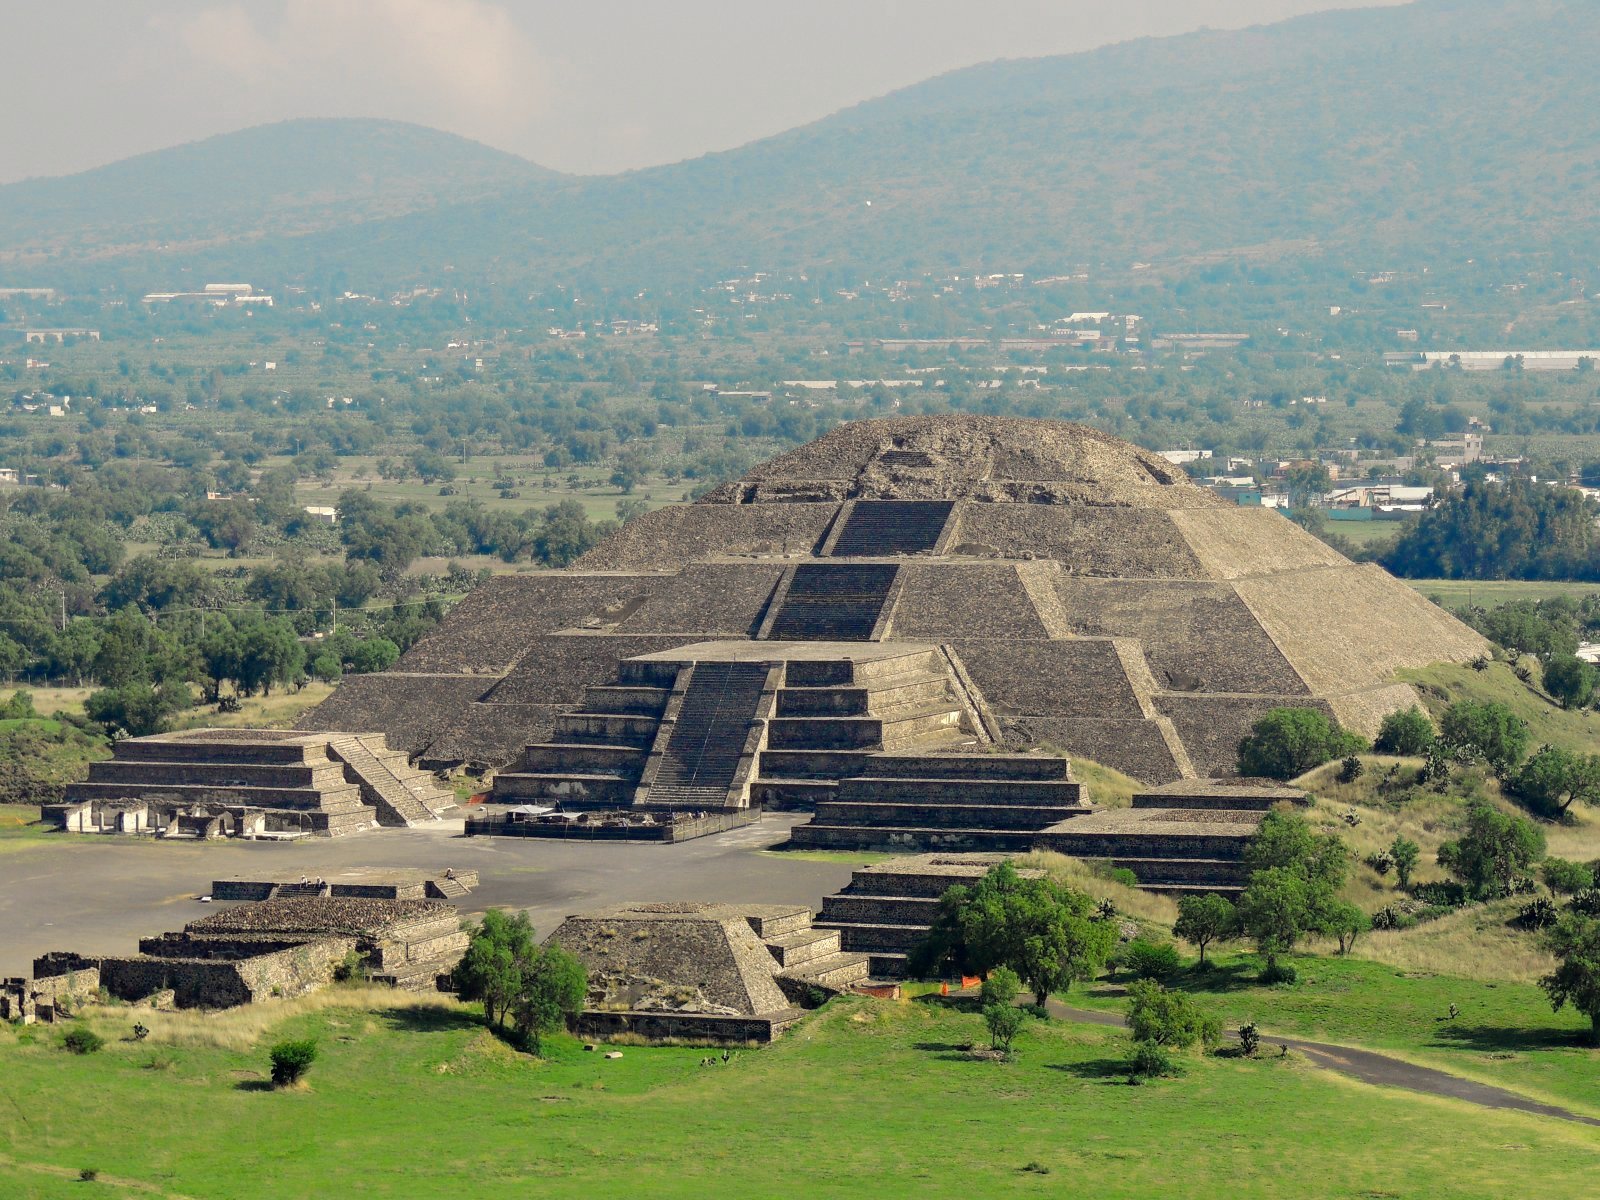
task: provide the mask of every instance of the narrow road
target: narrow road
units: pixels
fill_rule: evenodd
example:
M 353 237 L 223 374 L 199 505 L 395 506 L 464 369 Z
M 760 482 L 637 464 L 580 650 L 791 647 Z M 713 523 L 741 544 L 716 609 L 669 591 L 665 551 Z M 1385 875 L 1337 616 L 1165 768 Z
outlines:
M 1462 1101 L 1491 1109 L 1512 1110 L 1600 1127 L 1600 1118 L 1585 1116 L 1557 1106 L 1541 1103 L 1513 1092 L 1371 1051 L 1262 1033 L 1262 1043 L 1285 1045 L 1301 1053 L 1310 1063 L 1377 1086 L 1398 1088 Z M 1051 999 L 1047 1007 L 1052 1016 L 1068 1020 L 1110 1027 L 1125 1027 L 1126 1021 L 1120 1014 L 1069 1007 Z

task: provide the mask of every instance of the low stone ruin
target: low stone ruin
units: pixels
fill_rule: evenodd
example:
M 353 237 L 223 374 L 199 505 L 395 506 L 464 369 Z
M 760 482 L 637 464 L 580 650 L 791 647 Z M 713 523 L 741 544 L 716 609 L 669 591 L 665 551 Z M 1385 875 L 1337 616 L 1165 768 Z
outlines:
M 90 764 L 88 778 L 68 786 L 64 803 L 44 806 L 43 819 L 68 832 L 142 834 L 172 839 L 209 840 L 220 838 L 283 839 L 305 836 L 337 836 L 380 826 L 410 826 L 431 823 L 456 806 L 454 795 L 437 785 L 428 773 L 410 767 L 403 752 L 390 749 L 381 734 L 306 734 L 280 730 L 201 729 L 122 740 L 114 746 L 112 758 Z
M 812 911 L 802 906 L 660 903 L 624 906 L 571 916 L 547 939 L 581 959 L 590 973 L 590 997 L 572 1026 L 578 1034 L 599 1039 L 625 1034 L 656 1040 L 744 1044 L 769 1042 L 801 1017 L 803 1002 L 865 982 L 869 971 L 866 956 L 842 952 L 837 932 L 812 927 Z
M 94 1002 L 101 986 L 97 960 L 87 959 L 71 953 L 54 952 L 34 960 L 32 978 L 7 978 L 0 981 L 0 1020 L 25 1024 L 37 1022 L 51 1023 L 72 1013 L 79 1005 Z
M 42 963 L 55 979 L 70 970 L 81 978 L 95 972 L 93 987 L 126 1002 L 144 1002 L 155 996 L 176 1008 L 220 1009 L 313 992 L 333 982 L 337 970 L 355 958 L 370 981 L 409 990 L 434 990 L 444 985 L 469 944 L 454 904 L 422 899 L 393 900 L 355 897 L 291 897 L 241 904 L 187 925 L 183 930 L 140 940 L 138 955 L 92 958 L 55 954 L 35 962 L 35 979 L 30 985 L 37 993 Z

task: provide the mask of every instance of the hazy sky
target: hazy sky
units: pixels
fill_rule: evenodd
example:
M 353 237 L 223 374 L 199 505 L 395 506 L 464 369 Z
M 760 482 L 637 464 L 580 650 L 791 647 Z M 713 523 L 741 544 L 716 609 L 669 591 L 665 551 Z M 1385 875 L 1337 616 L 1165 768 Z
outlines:
M 0 181 L 76 171 L 133 154 L 257 124 L 305 116 L 371 116 L 406 120 L 456 132 L 566 171 L 606 172 L 670 161 L 741 144 L 953 68 L 994 59 L 1065 53 L 1140 36 L 1255 24 L 1322 9 L 1363 7 L 1397 0 L 706 0 L 4 0 L 7 49 L 0 86 Z

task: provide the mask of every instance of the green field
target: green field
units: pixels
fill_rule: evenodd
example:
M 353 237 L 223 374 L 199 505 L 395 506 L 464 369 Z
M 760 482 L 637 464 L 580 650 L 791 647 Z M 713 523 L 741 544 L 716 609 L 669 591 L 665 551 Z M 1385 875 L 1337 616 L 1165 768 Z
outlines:
M 728 1065 L 702 1066 L 703 1049 L 628 1047 L 613 1061 L 560 1037 L 541 1062 L 516 1054 L 480 1028 L 470 1010 L 442 1001 L 422 1006 L 364 993 L 284 1005 L 274 1026 L 253 1009 L 210 1017 L 152 1015 L 147 1043 L 126 1038 L 136 1012 L 108 1010 L 94 1022 L 115 1039 L 99 1054 L 77 1058 L 55 1047 L 53 1030 L 0 1031 L 0 1192 L 19 1197 L 82 1196 L 78 1171 L 92 1168 L 108 1193 L 227 1197 L 404 1196 L 450 1193 L 478 1196 L 699 1197 L 1176 1195 L 1245 1197 L 1328 1196 L 1574 1197 L 1586 1194 L 1600 1168 L 1600 1137 L 1591 1128 L 1361 1085 L 1292 1057 L 1185 1057 L 1185 1076 L 1135 1088 L 1125 1085 L 1126 1038 L 1114 1031 L 1069 1022 L 1027 1023 L 1013 1063 L 976 1060 L 965 1049 L 982 1035 L 978 1017 L 942 1001 L 835 1000 L 771 1048 L 737 1052 Z M 265 1086 L 266 1046 L 284 1035 L 316 1036 L 322 1052 L 304 1087 L 278 1092 Z
M 1515 600 L 1540 600 L 1563 595 L 1578 597 L 1600 592 L 1600 583 L 1567 581 L 1469 580 L 1431 580 L 1405 579 L 1405 583 L 1449 609 L 1472 605 L 1489 608 Z

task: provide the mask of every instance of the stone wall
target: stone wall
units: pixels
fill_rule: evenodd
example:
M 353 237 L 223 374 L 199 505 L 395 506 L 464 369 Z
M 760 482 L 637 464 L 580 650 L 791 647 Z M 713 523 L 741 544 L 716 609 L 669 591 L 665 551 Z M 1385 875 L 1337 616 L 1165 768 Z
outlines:
M 1049 635 L 1014 565 L 925 565 L 912 562 L 901 569 L 899 594 L 893 610 L 890 632 L 891 638 L 938 640 L 982 630 L 987 638 L 1044 639 Z
M 713 556 L 766 555 L 809 555 L 814 551 L 839 507 L 837 503 L 804 504 L 722 505 L 704 504 L 663 508 L 631 520 L 616 534 L 577 561 L 574 570 L 632 570 L 677 569 L 687 561 Z
M 1169 513 L 1130 509 L 1049 505 L 966 504 L 960 508 L 960 520 L 950 553 L 989 557 L 1051 559 L 1071 562 L 1076 574 L 1117 577 L 1198 578 L 1206 574 Z
M 149 957 L 109 958 L 102 961 L 101 981 L 111 995 L 132 1003 L 169 988 L 178 1007 L 220 1009 L 277 997 L 305 994 L 329 983 L 335 966 L 357 947 L 355 938 L 327 937 L 246 959 L 176 959 Z
M 585 1009 L 570 1021 L 572 1032 L 581 1038 L 603 1041 L 625 1036 L 660 1043 L 676 1042 L 694 1045 L 754 1046 L 768 1043 L 804 1016 L 799 1010 L 789 1010 L 782 1014 L 736 1017 L 686 1013 L 624 1012 Z

